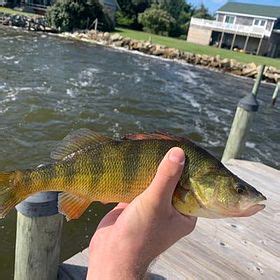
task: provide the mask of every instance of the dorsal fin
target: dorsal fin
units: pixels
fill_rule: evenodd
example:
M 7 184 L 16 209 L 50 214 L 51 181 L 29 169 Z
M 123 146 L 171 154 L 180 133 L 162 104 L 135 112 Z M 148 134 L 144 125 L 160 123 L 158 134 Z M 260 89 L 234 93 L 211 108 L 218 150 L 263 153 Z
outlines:
M 76 131 L 72 132 L 65 137 L 58 145 L 51 154 L 51 158 L 55 160 L 61 160 L 79 150 L 84 149 L 89 146 L 106 142 L 112 141 L 112 139 L 108 137 L 98 134 L 88 129 L 84 128 Z
M 165 140 L 169 140 L 182 141 L 183 139 L 185 140 L 186 138 L 175 136 L 169 134 L 164 132 L 155 132 L 153 133 L 148 133 L 130 134 L 126 135 L 121 139 L 126 140 L 143 140 L 152 139 Z

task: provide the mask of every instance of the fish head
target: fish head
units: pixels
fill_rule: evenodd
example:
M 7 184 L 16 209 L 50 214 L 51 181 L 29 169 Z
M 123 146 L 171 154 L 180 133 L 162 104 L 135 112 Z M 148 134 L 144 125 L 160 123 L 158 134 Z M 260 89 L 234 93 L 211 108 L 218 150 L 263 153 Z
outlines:
M 240 217 L 247 217 L 255 214 L 260 210 L 264 209 L 265 205 L 259 203 L 265 200 L 267 198 L 253 187 L 227 170 L 221 172 L 211 171 L 204 174 L 197 180 L 193 180 L 192 187 L 194 193 L 201 206 L 210 218 Z

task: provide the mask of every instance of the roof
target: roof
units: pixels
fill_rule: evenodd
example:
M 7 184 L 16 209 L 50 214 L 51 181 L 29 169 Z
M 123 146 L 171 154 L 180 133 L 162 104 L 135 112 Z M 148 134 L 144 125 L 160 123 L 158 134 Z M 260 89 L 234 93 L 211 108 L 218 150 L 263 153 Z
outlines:
M 228 2 L 220 8 L 219 8 L 217 12 L 228 12 L 233 13 L 250 15 L 266 17 L 273 18 L 280 18 L 280 6 L 259 5 L 255 4 L 242 3 L 232 2 Z

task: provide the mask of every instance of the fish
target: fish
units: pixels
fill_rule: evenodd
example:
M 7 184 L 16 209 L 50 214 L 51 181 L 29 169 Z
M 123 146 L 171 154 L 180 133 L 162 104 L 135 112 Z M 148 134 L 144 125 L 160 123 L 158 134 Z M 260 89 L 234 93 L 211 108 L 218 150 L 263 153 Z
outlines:
M 182 174 L 172 197 L 172 203 L 176 210 L 184 215 L 209 218 L 243 217 L 252 215 L 263 209 L 265 205 L 259 203 L 267 199 L 263 194 L 228 170 L 221 162 L 208 152 L 187 138 L 159 132 L 130 134 L 118 139 L 113 139 L 84 128 L 70 133 L 63 139 L 51 153 L 52 162 L 32 169 L 18 170 L 7 172 L 0 172 L 0 218 L 4 218 L 11 209 L 29 196 L 38 192 L 54 191 L 59 192 L 58 201 L 59 212 L 65 215 L 68 220 L 79 218 L 92 202 L 99 201 L 105 203 L 130 202 L 149 186 L 155 175 L 159 164 L 169 149 L 176 146 L 182 148 L 185 153 L 185 163 Z

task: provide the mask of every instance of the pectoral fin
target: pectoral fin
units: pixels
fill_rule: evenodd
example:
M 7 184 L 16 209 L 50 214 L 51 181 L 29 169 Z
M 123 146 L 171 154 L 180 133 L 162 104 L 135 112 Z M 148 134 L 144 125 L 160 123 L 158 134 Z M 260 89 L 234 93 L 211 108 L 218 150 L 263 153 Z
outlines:
M 81 216 L 91 203 L 91 201 L 82 197 L 74 195 L 70 193 L 60 193 L 58 199 L 58 208 L 60 213 L 65 215 L 67 220 L 68 221 L 72 219 L 77 219 Z

